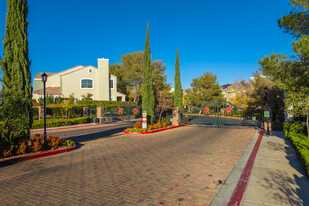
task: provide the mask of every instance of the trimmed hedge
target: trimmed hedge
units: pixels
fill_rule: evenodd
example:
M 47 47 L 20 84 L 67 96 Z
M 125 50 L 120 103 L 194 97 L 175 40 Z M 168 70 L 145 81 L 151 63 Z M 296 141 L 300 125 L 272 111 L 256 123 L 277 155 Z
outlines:
M 68 119 L 47 119 L 46 122 L 46 127 L 48 128 L 53 127 L 68 126 L 72 125 L 83 124 L 90 123 L 90 118 L 88 117 L 78 117 L 80 118 Z M 32 129 L 35 129 L 44 128 L 44 120 L 42 119 L 40 120 L 34 120 L 33 124 L 32 125 Z
M 307 135 L 305 135 L 304 130 L 305 132 L 305 127 L 301 122 L 297 121 L 292 121 L 290 122 L 285 122 L 284 125 L 284 129 L 285 135 L 290 141 L 294 147 L 299 158 L 301 163 L 302 163 L 303 167 L 309 177 L 309 141 Z
M 69 109 L 66 112 L 66 109 L 60 106 L 52 106 L 48 105 L 46 109 L 46 113 L 47 115 L 51 115 L 52 118 L 62 118 L 62 114 L 64 118 L 65 117 L 70 113 L 70 118 L 75 118 L 84 116 L 83 115 L 83 106 L 73 106 Z
M 305 171 L 307 172 L 307 173 L 309 177 L 309 140 L 308 140 L 306 135 L 302 134 L 293 134 L 289 136 L 289 138 L 294 147 L 301 162 Z
M 101 103 L 104 108 L 115 108 L 119 106 L 123 103 L 125 102 L 119 101 L 106 101 L 90 100 L 79 100 L 78 102 L 77 100 L 77 105 L 81 106 L 92 107 L 101 107 Z

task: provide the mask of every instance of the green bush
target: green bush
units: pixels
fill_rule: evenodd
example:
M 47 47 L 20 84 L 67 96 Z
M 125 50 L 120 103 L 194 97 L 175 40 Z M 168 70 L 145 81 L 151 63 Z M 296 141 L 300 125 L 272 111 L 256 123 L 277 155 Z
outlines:
M 46 126 L 47 128 L 52 127 L 68 126 L 70 125 L 83 124 L 91 122 L 89 117 L 78 117 L 80 118 L 68 119 L 47 119 L 46 122 Z M 34 120 L 33 124 L 32 125 L 32 129 L 35 129 L 44 128 L 44 120 L 42 119 L 40 120 Z
M 309 140 L 308 140 L 306 135 L 304 134 L 290 134 L 289 138 L 294 147 L 301 162 L 305 171 L 306 171 L 308 175 L 309 177 Z
M 115 108 L 119 106 L 123 103 L 125 102 L 117 101 L 106 101 L 90 100 L 79 100 L 78 102 L 77 100 L 77 105 L 91 107 L 101 107 L 102 104 L 102 107 L 107 108 Z
M 172 123 L 170 119 L 171 118 L 168 118 L 162 117 L 160 122 L 163 124 L 164 123 L 167 125 L 171 125 Z
M 56 100 L 56 104 L 60 104 L 64 102 L 64 98 L 60 97 L 57 97 Z
M 60 146 L 71 147 L 69 146 L 74 146 L 75 144 L 73 141 L 69 140 L 61 140 L 60 142 Z
M 286 121 L 288 122 L 284 122 L 284 128 L 285 136 L 288 137 L 293 134 L 303 133 L 305 128 L 303 124 L 301 123 L 303 122 L 297 121 Z
M 70 113 L 70 118 L 75 118 L 84 116 L 83 115 L 83 107 L 81 106 L 73 106 L 69 109 L 66 112 L 66 109 L 60 106 L 57 106 L 49 105 L 46 110 L 46 114 L 49 115 L 53 118 L 62 118 L 62 113 L 64 118 L 65 117 Z
M 39 109 L 37 107 L 33 107 L 33 111 L 32 109 L 33 113 L 33 119 L 38 119 L 39 117 Z
M 127 128 L 126 131 L 129 132 L 146 132 L 147 130 L 148 129 L 136 128 Z
M 309 175 L 309 150 L 304 149 L 300 149 L 298 152 L 300 160 L 302 164 L 304 169 L 307 173 L 308 177 Z
M 52 104 L 53 102 L 53 96 L 51 95 L 46 95 L 46 105 Z M 43 105 L 44 103 L 44 98 L 42 97 L 41 96 L 38 100 L 39 104 Z

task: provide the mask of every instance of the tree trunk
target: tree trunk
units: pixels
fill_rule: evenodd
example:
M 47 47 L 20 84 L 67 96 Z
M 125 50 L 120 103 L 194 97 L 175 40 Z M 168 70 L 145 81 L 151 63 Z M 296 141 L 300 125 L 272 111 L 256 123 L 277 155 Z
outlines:
M 159 119 L 160 123 L 161 122 L 161 118 L 163 111 L 162 109 L 160 112 Z
M 307 129 L 308 141 L 309 139 L 309 113 L 307 113 L 307 123 L 306 121 L 307 125 Z

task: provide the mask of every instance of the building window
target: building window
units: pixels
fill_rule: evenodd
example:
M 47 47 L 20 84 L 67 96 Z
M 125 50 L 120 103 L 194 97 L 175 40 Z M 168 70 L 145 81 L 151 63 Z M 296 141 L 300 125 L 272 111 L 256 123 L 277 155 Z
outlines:
M 81 79 L 81 88 L 90 89 L 94 88 L 93 87 L 93 80 L 91 79 Z
M 88 73 L 92 73 L 92 69 L 90 67 L 88 70 Z
M 117 99 L 117 101 L 122 101 L 122 97 L 120 96 L 118 96 Z
M 114 89 L 114 79 L 110 79 L 109 85 L 110 89 Z

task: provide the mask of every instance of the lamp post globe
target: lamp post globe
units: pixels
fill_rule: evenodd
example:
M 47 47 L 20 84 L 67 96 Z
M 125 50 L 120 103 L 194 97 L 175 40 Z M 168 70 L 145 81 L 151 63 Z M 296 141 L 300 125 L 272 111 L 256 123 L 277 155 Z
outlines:
M 46 83 L 47 81 L 47 74 L 44 72 L 41 76 L 43 83 Z

